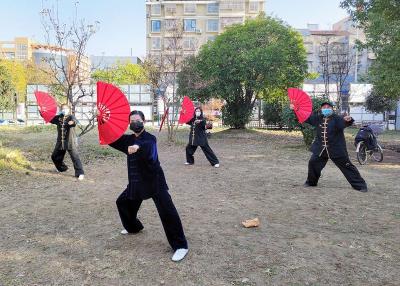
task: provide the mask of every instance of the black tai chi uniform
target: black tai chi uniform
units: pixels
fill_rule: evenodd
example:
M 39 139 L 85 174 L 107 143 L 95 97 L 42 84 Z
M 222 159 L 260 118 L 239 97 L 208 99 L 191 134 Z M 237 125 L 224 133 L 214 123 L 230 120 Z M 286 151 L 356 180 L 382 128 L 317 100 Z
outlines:
M 199 123 L 195 123 L 196 117 L 193 117 L 187 124 L 191 126 L 190 131 L 189 138 L 189 142 L 186 148 L 186 161 L 190 164 L 194 164 L 194 154 L 198 146 L 200 146 L 206 157 L 212 166 L 219 164 L 219 161 L 215 154 L 211 148 L 208 143 L 207 136 L 206 131 L 205 133 L 206 127 L 206 121 L 203 117 L 197 118 L 201 121 Z
M 55 147 L 51 157 L 53 161 L 55 166 L 59 172 L 65 172 L 68 168 L 64 162 L 64 157 L 67 150 L 74 165 L 75 172 L 75 176 L 78 177 L 84 173 L 81 161 L 79 155 L 76 143 L 76 139 L 75 128 L 77 120 L 73 115 L 67 115 L 59 114 L 54 117 L 50 122 L 53 124 L 57 125 L 57 139 Z M 71 125 L 68 124 L 69 120 L 75 122 Z
M 311 148 L 312 154 L 308 166 L 308 177 L 306 183 L 311 186 L 316 186 L 321 175 L 321 172 L 330 158 L 340 170 L 354 189 L 359 190 L 367 190 L 367 185 L 357 169 L 350 161 L 347 151 L 344 133 L 345 128 L 352 125 L 354 121 L 354 119 L 348 122 L 341 116 L 333 114 L 327 118 L 320 114 L 312 114 L 305 122 L 315 127 L 316 129 L 316 136 Z
M 155 204 L 168 240 L 171 246 L 174 251 L 181 248 L 187 249 L 188 247 L 179 215 L 168 192 L 168 188 L 165 177 L 158 158 L 156 140 L 155 136 L 143 131 L 138 138 L 136 135 L 124 135 L 110 145 L 112 147 L 126 154 L 127 156 L 128 178 L 128 183 L 127 187 L 118 198 L 116 202 L 122 224 L 129 233 L 136 233 L 144 228 L 142 224 L 136 216 L 143 200 L 152 198 Z M 128 146 L 138 145 L 139 149 L 136 153 L 128 154 Z

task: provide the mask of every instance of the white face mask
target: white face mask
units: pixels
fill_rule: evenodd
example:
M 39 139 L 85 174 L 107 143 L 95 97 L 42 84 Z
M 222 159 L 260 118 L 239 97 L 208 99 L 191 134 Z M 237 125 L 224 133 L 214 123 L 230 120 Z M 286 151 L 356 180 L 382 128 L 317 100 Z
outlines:
M 63 108 L 62 111 L 64 115 L 68 115 L 70 111 L 70 109 L 68 108 Z
M 195 113 L 196 117 L 200 117 L 201 116 L 201 112 L 197 112 Z

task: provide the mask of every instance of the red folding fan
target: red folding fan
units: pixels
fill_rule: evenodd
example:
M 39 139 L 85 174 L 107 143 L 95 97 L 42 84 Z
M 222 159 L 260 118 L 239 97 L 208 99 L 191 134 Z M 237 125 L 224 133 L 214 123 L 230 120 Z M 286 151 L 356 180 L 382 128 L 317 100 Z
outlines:
M 290 100 L 291 104 L 293 104 L 294 108 L 295 109 L 293 109 L 300 123 L 302 123 L 308 119 L 312 112 L 312 102 L 308 94 L 303 91 L 299 89 L 293 88 L 289 88 L 288 91 L 288 96 Z
M 115 86 L 104 82 L 97 82 L 97 108 L 98 112 L 97 116 L 99 136 L 99 141 L 101 145 L 105 145 L 110 144 L 122 136 L 127 129 L 129 122 L 130 106 L 126 96 L 124 95 L 122 91 Z
M 53 97 L 49 94 L 45 92 L 37 91 L 34 92 L 39 107 L 40 113 L 42 117 L 46 123 L 50 122 L 56 115 L 57 111 L 57 103 L 54 97 Z

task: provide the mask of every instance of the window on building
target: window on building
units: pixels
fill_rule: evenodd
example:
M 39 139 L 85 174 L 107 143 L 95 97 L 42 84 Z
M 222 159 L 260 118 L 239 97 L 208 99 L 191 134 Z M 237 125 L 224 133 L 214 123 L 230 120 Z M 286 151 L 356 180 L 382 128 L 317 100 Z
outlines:
M 161 20 L 152 20 L 151 23 L 151 31 L 154 32 L 161 32 Z
M 209 41 L 214 41 L 216 37 L 217 36 L 208 36 L 207 39 Z
M 207 20 L 207 31 L 210 32 L 218 32 L 219 28 L 219 20 L 217 19 L 211 19 Z
M 187 37 L 189 38 L 184 38 L 183 45 L 183 49 L 186 50 L 196 50 L 197 46 L 197 42 L 195 38 L 191 37 Z
M 219 12 L 219 4 L 217 3 L 209 3 L 207 6 L 207 12 L 210 14 L 218 14 Z
M 152 39 L 151 37 L 151 42 L 152 50 L 160 50 L 161 48 L 161 38 L 159 37 L 153 37 Z
M 178 21 L 175 19 L 166 19 L 164 22 L 165 30 L 168 31 L 172 31 L 178 28 L 179 28 L 180 24 L 178 27 Z
M 195 14 L 196 12 L 196 4 L 195 4 L 189 3 L 191 4 L 184 4 L 184 13 L 187 14 Z
M 243 12 L 245 9 L 245 0 L 229 0 L 231 1 L 227 1 L 221 2 L 220 7 L 220 11 L 231 12 Z
M 14 59 L 15 57 L 15 53 L 13 52 L 5 52 L 4 54 L 5 58 L 10 59 Z
M 28 48 L 26 44 L 18 44 L 17 47 L 17 49 L 22 50 L 27 50 L 27 48 Z
M 177 41 L 172 38 L 164 38 L 164 49 L 169 50 L 174 50 L 177 45 L 176 43 Z
M 196 20 L 194 19 L 185 19 L 184 22 L 184 31 L 187 32 L 195 32 L 196 30 Z
M 165 4 L 165 13 L 168 14 L 176 14 L 176 4 Z
M 249 12 L 254 13 L 260 12 L 259 11 L 259 2 L 250 1 L 249 4 Z
M 152 16 L 157 16 L 161 15 L 161 4 L 154 4 L 152 5 L 151 6 L 151 12 Z

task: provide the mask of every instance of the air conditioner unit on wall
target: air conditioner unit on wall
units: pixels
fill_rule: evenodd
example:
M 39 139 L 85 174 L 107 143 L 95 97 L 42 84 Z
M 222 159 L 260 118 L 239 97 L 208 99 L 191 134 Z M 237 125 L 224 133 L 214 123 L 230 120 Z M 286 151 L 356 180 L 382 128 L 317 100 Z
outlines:
M 196 33 L 202 33 L 202 30 L 200 29 L 196 29 Z

